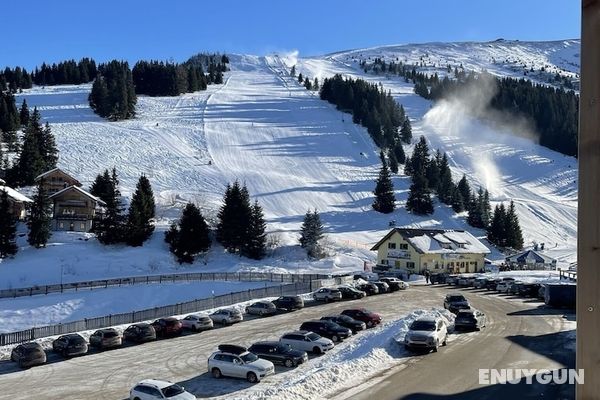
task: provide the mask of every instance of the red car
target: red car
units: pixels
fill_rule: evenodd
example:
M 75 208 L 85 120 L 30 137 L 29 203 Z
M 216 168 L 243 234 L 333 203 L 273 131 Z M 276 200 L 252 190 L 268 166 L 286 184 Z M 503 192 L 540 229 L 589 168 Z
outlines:
M 152 324 L 156 332 L 156 337 L 171 337 L 181 335 L 183 331 L 183 326 L 181 322 L 177 318 L 171 317 L 156 319 Z
M 372 312 L 363 308 L 358 309 L 351 309 L 345 310 L 340 314 L 348 316 L 358 321 L 364 322 L 368 328 L 373 327 L 381 323 L 382 320 L 380 315 Z

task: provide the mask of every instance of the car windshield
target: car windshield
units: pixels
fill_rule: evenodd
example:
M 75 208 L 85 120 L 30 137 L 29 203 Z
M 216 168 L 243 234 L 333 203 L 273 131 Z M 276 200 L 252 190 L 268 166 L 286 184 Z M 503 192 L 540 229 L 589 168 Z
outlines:
M 78 335 L 73 335 L 68 337 L 69 341 L 73 344 L 78 344 L 85 343 L 85 339 Z
M 251 353 L 247 353 L 241 356 L 240 356 L 245 363 L 249 363 L 258 360 L 258 358 L 255 354 Z
M 340 315 L 342 316 L 337 317 L 338 321 L 349 323 L 347 322 L 353 322 L 353 319 L 351 317 L 344 315 Z
M 474 315 L 473 313 L 465 312 L 459 312 L 456 318 L 461 319 L 474 319 Z
M 280 353 L 284 353 L 288 352 L 292 350 L 290 345 L 286 344 L 279 344 L 277 347 L 277 352 Z
M 414 321 L 410 327 L 410 330 L 419 331 L 433 331 L 437 328 L 435 322 L 431 321 Z
M 455 296 L 450 296 L 448 299 L 448 301 L 453 302 L 457 302 L 466 301 L 466 299 L 461 295 L 453 295 Z
M 321 338 L 320 337 L 318 334 L 313 333 L 309 333 L 307 336 L 310 341 L 315 341 Z
M 113 338 L 118 336 L 118 333 L 114 331 L 106 331 L 104 335 L 105 338 Z
M 163 395 L 167 398 L 173 397 L 180 394 L 184 392 L 184 389 L 180 386 L 176 384 L 172 385 L 162 389 L 162 391 Z

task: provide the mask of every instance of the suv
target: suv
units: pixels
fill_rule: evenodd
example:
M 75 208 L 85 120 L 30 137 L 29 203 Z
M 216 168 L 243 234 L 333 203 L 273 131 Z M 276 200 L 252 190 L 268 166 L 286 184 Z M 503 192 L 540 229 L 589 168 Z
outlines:
M 169 317 L 165 318 L 156 319 L 152 324 L 155 330 L 157 337 L 172 337 L 176 336 L 181 335 L 183 331 L 183 327 L 181 322 L 177 318 L 173 317 Z
M 163 381 L 152 379 L 146 379 L 136 384 L 130 391 L 129 400 L 136 400 L 164 399 L 177 400 L 194 400 L 197 398 L 190 393 L 184 390 L 184 388 L 178 385 L 168 381 Z
M 64 357 L 74 356 L 86 354 L 88 350 L 88 346 L 86 341 L 81 335 L 77 334 L 69 334 L 61 336 L 52 342 L 53 351 L 59 353 Z
M 304 322 L 300 327 L 300 330 L 312 331 L 313 332 L 330 339 L 335 342 L 340 342 L 345 339 L 349 338 L 352 334 L 352 331 L 349 329 L 341 326 L 331 321 L 318 320 Z
M 185 329 L 189 329 L 196 332 L 213 329 L 214 325 L 212 319 L 208 315 L 204 314 L 192 314 L 187 316 L 181 320 L 182 326 Z
M 324 338 L 317 334 L 317 333 L 305 331 L 295 331 L 284 334 L 280 339 L 280 343 L 286 344 L 290 345 L 293 349 L 302 351 L 311 352 L 318 354 L 322 354 L 334 347 L 334 343 L 330 339 Z
M 46 362 L 46 354 L 42 347 L 39 343 L 35 342 L 29 342 L 27 343 L 20 344 L 12 349 L 11 356 L 11 360 L 17 363 L 20 368 L 29 368 L 33 366 L 45 364 Z
M 444 301 L 444 308 L 456 314 L 459 310 L 464 309 L 469 309 L 470 307 L 468 300 L 461 294 L 447 294 Z
M 156 333 L 154 328 L 152 325 L 145 323 L 139 323 L 129 326 L 123 333 L 123 340 L 128 341 L 132 341 L 137 343 L 141 343 L 156 340 Z
M 397 278 L 393 277 L 385 277 L 380 279 L 382 280 L 380 281 L 387 283 L 390 289 L 390 291 L 393 291 L 404 290 L 408 288 L 408 284 L 407 284 L 403 281 Z
M 277 309 L 283 309 L 289 311 L 300 309 L 304 307 L 304 303 L 303 299 L 299 296 L 282 296 L 273 301 L 273 303 Z
M 378 286 L 373 283 L 370 282 L 366 283 L 360 284 L 356 286 L 357 288 L 358 289 L 364 292 L 369 296 L 374 295 L 379 293 L 379 291 Z
M 313 293 L 314 300 L 327 302 L 334 301 L 338 301 L 342 299 L 342 294 L 339 289 L 331 288 L 322 288 Z
M 267 316 L 276 314 L 277 310 L 275 306 L 272 302 L 268 301 L 260 301 L 250 305 L 246 309 L 246 314 L 252 314 L 262 316 Z
M 121 346 L 122 342 L 122 339 L 119 333 L 113 328 L 107 328 L 98 330 L 92 334 L 89 338 L 90 346 L 95 347 L 101 349 L 113 348 Z
M 220 378 L 224 376 L 243 378 L 247 379 L 251 383 L 256 383 L 266 376 L 274 373 L 274 366 L 271 361 L 265 360 L 250 352 L 245 347 L 234 345 L 225 345 L 218 345 L 219 351 L 212 354 L 208 360 L 208 371 L 215 378 Z
M 440 317 L 420 317 L 411 324 L 407 333 L 405 336 L 404 344 L 407 349 L 412 349 L 417 348 L 429 350 L 430 349 L 437 353 L 439 345 L 445 346 L 447 343 L 447 327 Z
M 289 368 L 294 367 L 300 364 L 308 362 L 308 357 L 306 351 L 293 350 L 290 345 L 272 341 L 265 341 L 263 342 L 258 342 L 252 345 L 248 350 L 250 352 L 255 354 L 261 358 L 270 361 L 274 363 L 281 364 Z
M 224 325 L 228 325 L 243 321 L 243 316 L 241 312 L 237 310 L 233 309 L 220 309 L 211 314 L 210 313 L 210 317 L 214 323 L 219 323 Z
M 345 310 L 340 314 L 348 316 L 358 321 L 361 321 L 365 323 L 367 328 L 373 327 L 381 323 L 381 316 L 377 314 L 362 308 L 359 309 L 351 309 Z
M 391 291 L 389 285 L 385 282 L 379 281 L 373 282 L 373 284 L 377 285 L 378 291 L 379 294 L 387 293 Z
M 358 299 L 362 298 L 366 296 L 365 292 L 356 288 L 349 286 L 339 286 L 338 289 L 339 290 L 341 294 L 343 299 Z
M 333 316 L 326 316 L 321 318 L 321 320 L 334 322 L 335 323 L 351 330 L 354 335 L 359 331 L 366 329 L 366 325 L 364 322 L 355 320 L 347 315 L 335 315 Z

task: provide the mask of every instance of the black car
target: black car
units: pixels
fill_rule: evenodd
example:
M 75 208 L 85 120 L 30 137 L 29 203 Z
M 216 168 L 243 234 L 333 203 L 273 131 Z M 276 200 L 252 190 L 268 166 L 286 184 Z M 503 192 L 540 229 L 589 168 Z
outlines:
M 434 273 L 430 275 L 430 283 L 433 284 L 445 284 L 447 279 L 448 275 L 447 273 Z
M 389 286 L 387 283 L 380 281 L 376 281 L 378 282 L 373 282 L 378 288 L 379 292 L 378 292 L 379 294 L 388 293 L 390 290 Z
M 391 292 L 398 291 L 402 288 L 401 285 L 401 281 L 396 278 L 390 277 L 385 277 L 380 279 L 380 281 L 387 283 Z
M 467 299 L 461 294 L 453 293 L 455 294 L 447 294 L 444 303 L 444 308 L 455 314 L 458 313 L 459 310 L 468 309 L 471 307 Z
M 138 343 L 142 343 L 156 340 L 156 333 L 154 328 L 152 325 L 145 323 L 138 323 L 128 327 L 123 333 L 123 340 L 130 341 Z
M 338 289 L 341 293 L 342 295 L 342 299 L 358 299 L 362 298 L 366 296 L 365 292 L 349 286 L 339 286 Z
M 28 368 L 33 366 L 40 365 L 46 363 L 46 354 L 42 347 L 39 343 L 33 342 L 27 342 L 14 347 L 11 353 L 11 360 L 17 363 L 20 368 Z
M 304 307 L 304 303 L 303 299 L 299 296 L 282 296 L 272 302 L 278 309 L 283 309 L 289 311 L 300 309 Z
M 520 296 L 527 297 L 537 297 L 541 285 L 536 283 L 524 283 L 522 287 L 520 289 L 518 293 Z
M 310 331 L 316 333 L 321 336 L 328 338 L 335 342 L 338 342 L 351 336 L 352 332 L 351 330 L 331 321 L 316 320 L 314 321 L 309 321 L 305 322 L 300 326 L 300 330 L 306 331 Z
M 321 320 L 333 322 L 343 327 L 347 328 L 351 330 L 354 335 L 359 331 L 366 329 L 366 325 L 363 321 L 358 321 L 346 315 L 335 315 L 333 316 L 326 316 L 321 318 Z
M 52 342 L 53 351 L 60 354 L 64 357 L 74 356 L 86 354 L 88 350 L 88 345 L 85 339 L 81 335 L 77 334 L 67 334 L 60 337 Z
M 281 364 L 289 368 L 299 365 L 308 361 L 308 357 L 306 352 L 292 349 L 291 345 L 273 341 L 265 341 L 263 342 L 258 342 L 252 345 L 248 350 L 250 352 L 263 359 L 268 360 L 276 364 Z
M 357 288 L 358 289 L 364 292 L 369 296 L 374 295 L 379 293 L 379 291 L 378 286 L 373 283 L 370 282 L 366 283 L 360 284 L 356 286 Z
M 485 288 L 488 290 L 495 290 L 498 283 L 499 283 L 503 280 L 499 279 L 488 279 L 488 280 L 486 283 Z
M 455 321 L 455 330 L 479 330 L 486 326 L 486 317 L 484 313 L 480 311 L 473 309 L 469 309 L 467 310 L 459 310 L 456 316 Z

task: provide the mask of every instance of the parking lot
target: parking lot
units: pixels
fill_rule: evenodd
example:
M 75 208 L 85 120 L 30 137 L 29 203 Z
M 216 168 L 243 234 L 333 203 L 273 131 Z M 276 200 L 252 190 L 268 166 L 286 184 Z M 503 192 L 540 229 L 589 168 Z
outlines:
M 329 388 L 317 387 L 304 393 L 296 398 L 367 398 L 375 394 L 377 399 L 393 399 L 425 392 L 435 394 L 460 393 L 477 389 L 478 368 L 506 368 L 517 365 L 521 368 L 556 368 L 568 361 L 568 354 L 561 355 L 557 346 L 563 343 L 570 316 L 564 312 L 537 308 L 541 302 L 496 294 L 483 290 L 459 289 L 455 287 L 416 285 L 407 290 L 350 301 L 314 305 L 310 303 L 302 310 L 263 318 L 249 317 L 242 323 L 196 334 L 187 334 L 183 336 L 64 360 L 54 355 L 50 356 L 47 365 L 21 371 L 12 363 L 6 361 L 0 362 L 0 389 L 6 398 L 17 399 L 43 398 L 48 399 L 122 399 L 127 397 L 129 389 L 138 381 L 147 378 L 167 379 L 182 384 L 199 398 L 216 397 L 250 397 L 259 393 L 265 398 L 270 388 L 292 380 L 315 366 L 320 360 L 311 355 L 312 361 L 295 369 L 276 367 L 276 374 L 255 385 L 236 379 L 214 379 L 206 372 L 207 359 L 220 343 L 231 343 L 247 346 L 259 340 L 276 340 L 285 332 L 297 329 L 303 321 L 338 313 L 346 308 L 365 307 L 380 314 L 385 321 L 401 317 L 416 309 L 441 308 L 444 296 L 449 292 L 459 290 L 477 307 L 488 314 L 488 325 L 482 332 L 452 335 L 449 345 L 436 354 L 414 355 L 399 354 L 397 362 L 385 375 L 375 371 L 360 385 L 356 381 L 345 382 L 341 376 L 338 384 Z M 357 338 L 352 338 L 340 346 L 350 346 Z

